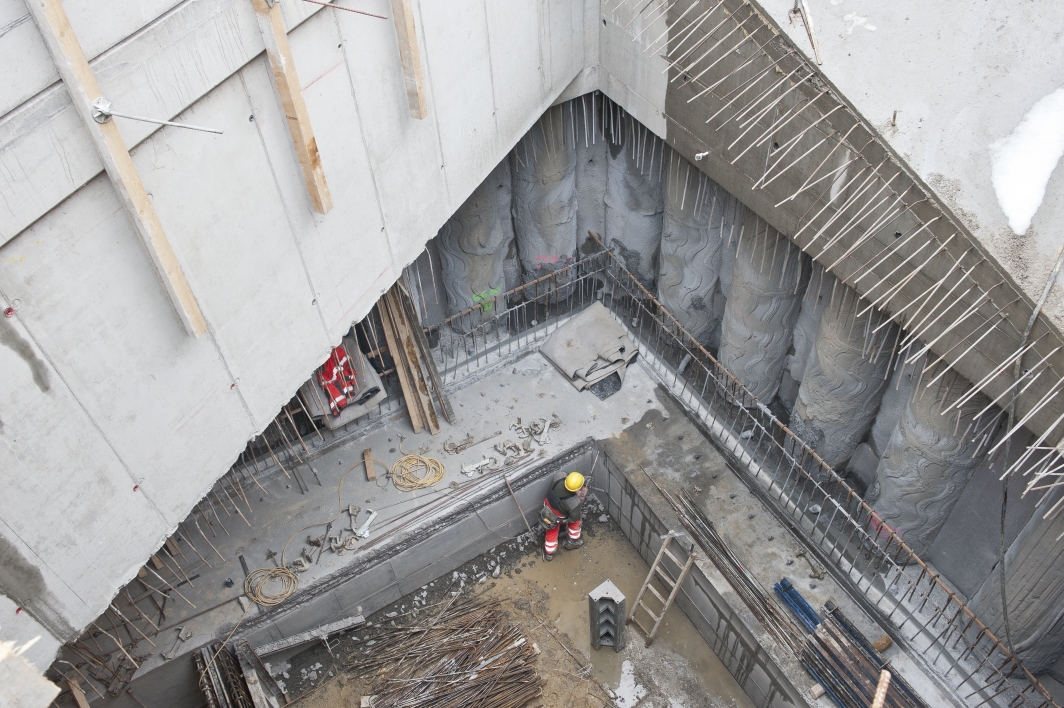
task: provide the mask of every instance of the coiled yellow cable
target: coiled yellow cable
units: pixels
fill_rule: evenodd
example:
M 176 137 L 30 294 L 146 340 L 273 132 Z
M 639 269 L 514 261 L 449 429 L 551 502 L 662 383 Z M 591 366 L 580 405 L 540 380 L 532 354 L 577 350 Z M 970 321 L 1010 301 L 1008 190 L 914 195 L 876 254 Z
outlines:
M 412 491 L 430 487 L 442 480 L 445 471 L 442 463 L 438 460 L 415 454 L 406 454 L 394 463 L 391 469 L 390 474 L 395 487 L 401 491 Z
M 246 577 L 244 585 L 245 594 L 254 602 L 260 606 L 269 607 L 278 605 L 295 593 L 299 584 L 298 579 L 294 572 L 286 567 L 273 567 L 271 568 L 260 568 L 253 571 Z M 269 592 L 265 589 L 267 584 L 273 582 L 280 582 L 281 586 L 279 591 Z

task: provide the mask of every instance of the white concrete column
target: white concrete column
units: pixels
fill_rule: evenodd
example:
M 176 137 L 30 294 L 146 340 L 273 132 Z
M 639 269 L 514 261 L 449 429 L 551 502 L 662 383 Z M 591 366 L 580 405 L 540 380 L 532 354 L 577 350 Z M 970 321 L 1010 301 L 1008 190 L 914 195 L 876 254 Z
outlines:
M 741 206 L 737 199 L 700 172 L 696 172 L 695 184 L 685 193 L 677 189 L 666 201 L 665 206 L 658 278 L 658 297 L 684 328 L 702 344 L 714 348 L 719 347 L 720 325 L 726 299 L 720 289 L 720 273 L 723 261 L 722 250 L 732 229 L 737 231 L 736 220 L 741 214 Z
M 792 242 L 751 211 L 745 210 L 732 277 L 732 283 L 724 313 L 719 358 L 722 365 L 745 386 L 761 402 L 767 405 L 774 399 L 778 390 L 809 273 L 805 257 Z
M 462 320 L 461 327 L 494 317 L 493 298 L 505 292 L 504 263 L 513 234 L 508 227 L 509 217 L 505 207 L 510 201 L 510 173 L 505 161 L 489 175 L 443 227 L 437 237 L 444 288 L 446 292 L 450 314 L 455 314 L 476 305 L 480 305 L 480 316 Z
M 1005 553 L 1006 600 L 1008 604 L 1009 631 L 1015 651 L 1029 670 L 1036 674 L 1050 667 L 1064 656 L 1064 582 L 1064 543 L 1056 539 L 1064 532 L 1064 513 L 1047 520 L 1042 518 L 1061 496 L 1059 490 L 1040 504 L 1024 528 Z M 970 602 L 970 607 L 1004 643 L 1006 636 L 1001 608 L 1001 575 L 996 565 Z
M 659 171 L 662 150 L 658 147 L 655 168 L 651 170 L 648 157 L 631 144 L 610 143 L 607 169 L 606 210 L 606 246 L 623 260 L 628 270 L 652 293 L 658 273 L 657 259 L 662 230 L 663 196 L 662 181 Z
M 576 258 L 577 230 L 576 150 L 563 106 L 556 106 L 547 112 L 522 140 L 511 159 L 513 170 L 513 192 L 512 213 L 518 255 L 526 283 L 570 265 Z M 534 142 L 534 150 L 528 143 Z
M 837 469 L 846 462 L 868 433 L 888 382 L 886 376 L 897 328 L 892 322 L 873 333 L 887 318 L 869 309 L 863 316 L 867 303 L 851 288 L 839 285 L 821 318 L 814 345 L 815 354 L 804 374 L 791 420 L 791 429 L 818 453 L 830 467 Z
M 971 384 L 954 371 L 948 371 L 934 382 L 939 370 L 932 368 L 916 386 L 886 447 L 876 473 L 876 482 L 866 496 L 882 520 L 896 532 L 918 555 L 926 554 L 959 498 L 974 471 L 981 463 L 986 451 L 982 439 L 973 440 L 971 426 L 974 416 L 987 405 L 988 399 L 982 394 L 973 395 L 958 410 L 954 406 L 971 388 Z M 984 423 L 992 419 L 992 412 L 983 416 Z

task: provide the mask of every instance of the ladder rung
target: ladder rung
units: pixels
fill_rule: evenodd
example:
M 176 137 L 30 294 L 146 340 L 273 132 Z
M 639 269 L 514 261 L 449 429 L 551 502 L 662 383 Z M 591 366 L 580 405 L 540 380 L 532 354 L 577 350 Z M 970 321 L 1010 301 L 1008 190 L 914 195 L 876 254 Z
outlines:
M 666 599 L 660 595 L 652 585 L 648 585 L 646 589 L 652 592 L 659 601 L 664 604 Z M 645 603 L 640 603 L 643 604 Z
M 664 555 L 668 556 L 678 567 L 683 568 L 684 562 L 679 560 L 676 556 L 674 556 L 667 548 L 664 552 Z
M 654 570 L 662 579 L 667 586 L 671 587 L 675 585 L 675 580 L 664 571 L 660 566 L 656 566 Z

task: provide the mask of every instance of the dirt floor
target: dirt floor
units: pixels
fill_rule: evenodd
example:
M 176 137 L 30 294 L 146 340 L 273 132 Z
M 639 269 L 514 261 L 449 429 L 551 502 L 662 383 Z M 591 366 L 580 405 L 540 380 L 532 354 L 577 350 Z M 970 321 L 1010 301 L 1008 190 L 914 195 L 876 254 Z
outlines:
M 504 616 L 521 627 L 526 638 L 540 649 L 538 672 L 546 679 L 543 695 L 527 704 L 531 708 L 562 708 L 613 705 L 623 708 L 753 708 L 751 702 L 678 607 L 670 608 L 651 648 L 645 648 L 643 633 L 632 624 L 627 627 L 627 646 L 620 652 L 590 649 L 587 593 L 606 579 L 612 580 L 632 603 L 649 569 L 601 507 L 594 505 L 585 513 L 585 546 L 577 551 L 561 551 L 551 564 L 542 561 L 539 542 L 525 534 L 496 548 L 372 615 L 366 625 L 330 641 L 335 658 L 320 644 L 283 663 L 271 665 L 271 670 L 301 708 L 333 708 L 339 706 L 358 706 L 364 686 L 343 667 L 373 640 L 374 626 L 404 621 L 400 616 L 444 599 L 458 590 L 503 601 Z M 590 666 L 590 681 L 583 668 Z

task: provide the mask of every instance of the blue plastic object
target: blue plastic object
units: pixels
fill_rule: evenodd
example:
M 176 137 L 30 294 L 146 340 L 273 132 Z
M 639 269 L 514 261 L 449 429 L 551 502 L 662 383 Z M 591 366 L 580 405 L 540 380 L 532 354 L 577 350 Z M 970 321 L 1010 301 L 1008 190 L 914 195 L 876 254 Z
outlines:
M 776 593 L 781 599 L 792 611 L 804 627 L 811 633 L 815 631 L 817 625 L 823 622 L 821 618 L 785 576 L 773 586 Z

